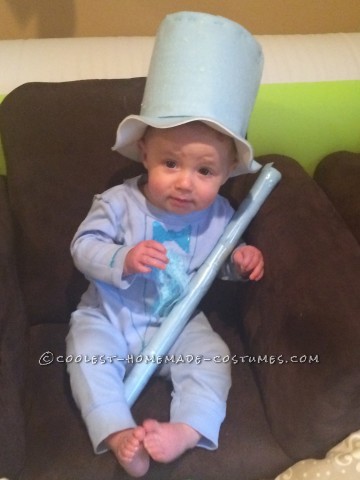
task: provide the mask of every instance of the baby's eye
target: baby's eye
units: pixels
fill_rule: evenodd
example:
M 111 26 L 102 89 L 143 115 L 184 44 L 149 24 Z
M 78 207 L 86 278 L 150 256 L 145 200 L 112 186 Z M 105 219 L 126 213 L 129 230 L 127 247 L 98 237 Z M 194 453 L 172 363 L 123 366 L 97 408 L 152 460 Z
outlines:
M 204 176 L 208 176 L 212 174 L 212 173 L 210 169 L 206 167 L 203 167 L 199 169 L 199 173 Z
M 166 160 L 165 163 L 166 167 L 172 169 L 176 167 L 176 162 L 172 160 Z

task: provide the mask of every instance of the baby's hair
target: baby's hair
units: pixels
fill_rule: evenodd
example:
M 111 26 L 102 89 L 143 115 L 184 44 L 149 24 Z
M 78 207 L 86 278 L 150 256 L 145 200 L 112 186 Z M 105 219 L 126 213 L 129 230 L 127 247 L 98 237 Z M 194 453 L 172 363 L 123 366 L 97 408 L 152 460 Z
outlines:
M 185 123 L 176 127 L 177 128 L 185 127 L 190 125 L 198 128 L 202 128 L 213 135 L 214 138 L 221 142 L 227 143 L 229 148 L 228 153 L 229 151 L 229 158 L 232 158 L 234 163 L 236 163 L 237 152 L 236 148 L 235 143 L 232 137 L 221 132 L 215 129 L 201 121 L 198 120 L 186 123 Z M 144 136 L 143 134 L 142 140 L 145 141 L 151 136 L 151 132 L 160 131 L 165 129 L 148 126 L 145 131 Z

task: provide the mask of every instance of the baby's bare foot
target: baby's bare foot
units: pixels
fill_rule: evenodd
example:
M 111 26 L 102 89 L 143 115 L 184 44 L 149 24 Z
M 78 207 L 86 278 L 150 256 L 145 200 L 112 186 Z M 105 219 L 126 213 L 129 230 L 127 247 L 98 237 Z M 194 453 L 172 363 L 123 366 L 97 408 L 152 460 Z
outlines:
M 108 447 L 112 450 L 121 466 L 133 477 L 140 477 L 146 474 L 149 468 L 149 456 L 144 447 L 143 443 L 145 436 L 145 431 L 143 427 L 136 427 L 136 428 L 124 430 L 110 435 L 106 440 Z
M 183 423 L 161 423 L 154 420 L 146 420 L 143 425 L 145 431 L 144 446 L 146 450 L 153 460 L 164 463 L 170 462 L 174 460 L 187 450 L 196 446 L 200 438 L 200 434 L 198 432 L 188 425 Z

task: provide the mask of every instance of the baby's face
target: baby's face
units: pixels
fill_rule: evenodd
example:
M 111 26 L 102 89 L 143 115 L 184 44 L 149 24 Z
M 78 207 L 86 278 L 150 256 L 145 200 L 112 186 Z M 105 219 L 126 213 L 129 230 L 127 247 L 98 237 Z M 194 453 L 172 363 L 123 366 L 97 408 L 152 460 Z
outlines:
M 143 163 L 148 172 L 148 181 L 144 188 L 144 193 L 147 199 L 155 206 L 170 213 L 185 214 L 205 209 L 212 204 L 221 186 L 228 178 L 234 166 L 234 147 L 231 139 L 198 122 L 194 122 L 180 126 L 166 129 L 149 129 L 139 145 Z

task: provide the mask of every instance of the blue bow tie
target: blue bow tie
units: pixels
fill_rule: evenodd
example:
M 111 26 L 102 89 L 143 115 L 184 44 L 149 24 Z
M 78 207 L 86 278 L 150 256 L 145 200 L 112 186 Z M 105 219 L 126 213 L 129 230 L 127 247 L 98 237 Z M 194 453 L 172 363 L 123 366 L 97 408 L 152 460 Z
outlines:
M 159 222 L 155 221 L 153 224 L 153 239 L 162 243 L 169 241 L 174 241 L 187 253 L 189 253 L 190 246 L 191 224 L 179 231 L 170 230 L 166 230 Z

